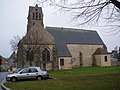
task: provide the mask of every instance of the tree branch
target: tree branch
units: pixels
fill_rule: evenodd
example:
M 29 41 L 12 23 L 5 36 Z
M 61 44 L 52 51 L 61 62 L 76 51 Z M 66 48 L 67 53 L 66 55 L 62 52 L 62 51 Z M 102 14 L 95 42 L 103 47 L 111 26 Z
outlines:
M 118 8 L 120 9 L 120 2 L 116 0 L 110 0 L 111 2 L 112 3 Z

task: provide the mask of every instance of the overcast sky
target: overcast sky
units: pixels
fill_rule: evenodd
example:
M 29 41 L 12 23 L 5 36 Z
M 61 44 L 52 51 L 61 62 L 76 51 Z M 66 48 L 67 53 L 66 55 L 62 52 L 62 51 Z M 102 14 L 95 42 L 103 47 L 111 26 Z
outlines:
M 4 57 L 8 58 L 12 53 L 10 42 L 11 39 L 13 39 L 13 37 L 19 35 L 21 37 L 23 37 L 26 33 L 27 23 L 27 19 L 29 6 L 35 6 L 35 1 L 37 0 L 0 0 L 0 55 L 4 56 Z M 56 12 L 56 10 L 55 9 L 48 6 L 45 6 L 41 9 L 43 9 L 44 19 L 44 26 L 59 27 L 77 28 L 87 29 L 89 28 L 82 26 L 84 27 L 77 27 L 77 23 L 74 22 L 70 23 L 71 21 L 71 17 L 67 14 L 63 14 Z M 101 28 L 95 27 L 91 27 L 90 30 L 97 30 L 97 31 L 102 39 L 104 43 L 105 43 L 108 48 L 108 52 L 109 51 L 113 50 L 115 46 L 120 46 L 120 35 L 107 36 L 99 29 Z

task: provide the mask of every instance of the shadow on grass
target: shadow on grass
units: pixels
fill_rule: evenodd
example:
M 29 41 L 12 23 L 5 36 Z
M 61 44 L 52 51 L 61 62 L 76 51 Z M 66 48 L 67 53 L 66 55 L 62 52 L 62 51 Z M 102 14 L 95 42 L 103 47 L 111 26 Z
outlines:
M 41 80 L 31 79 L 26 79 L 22 80 L 18 80 L 15 82 L 22 82 L 35 81 L 39 81 Z M 53 80 L 55 78 L 50 77 L 48 78 L 41 79 L 44 80 Z M 12 81 L 8 81 L 6 82 L 10 82 Z

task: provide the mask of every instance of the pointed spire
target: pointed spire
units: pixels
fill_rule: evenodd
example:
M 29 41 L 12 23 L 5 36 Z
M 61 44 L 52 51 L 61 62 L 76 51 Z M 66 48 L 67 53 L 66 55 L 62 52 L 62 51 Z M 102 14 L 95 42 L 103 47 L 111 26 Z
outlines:
M 38 7 L 38 5 L 37 3 L 35 7 Z

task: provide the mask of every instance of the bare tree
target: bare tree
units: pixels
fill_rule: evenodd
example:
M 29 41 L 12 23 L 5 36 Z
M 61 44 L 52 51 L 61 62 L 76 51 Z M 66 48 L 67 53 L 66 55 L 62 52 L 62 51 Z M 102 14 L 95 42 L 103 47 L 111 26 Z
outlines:
M 15 36 L 14 35 L 13 39 L 11 39 L 10 43 L 11 45 L 12 51 L 17 51 L 18 47 L 18 45 L 17 47 L 18 43 L 20 40 L 21 39 L 19 35 Z
M 106 25 L 107 22 L 107 26 L 111 26 L 112 24 L 112 26 L 115 30 L 112 31 L 117 31 L 113 33 L 115 34 L 119 32 L 120 32 L 120 24 L 119 26 L 120 18 L 120 0 L 42 0 L 41 3 L 45 4 L 47 1 L 47 5 L 48 3 L 49 5 L 58 7 L 59 11 L 60 10 L 68 11 L 69 12 L 72 17 L 73 15 L 73 20 L 79 20 L 79 25 L 87 24 L 88 25 L 95 25 L 97 23 L 98 25 L 98 21 L 101 19 L 104 24 Z M 104 21 L 105 19 L 106 23 Z

